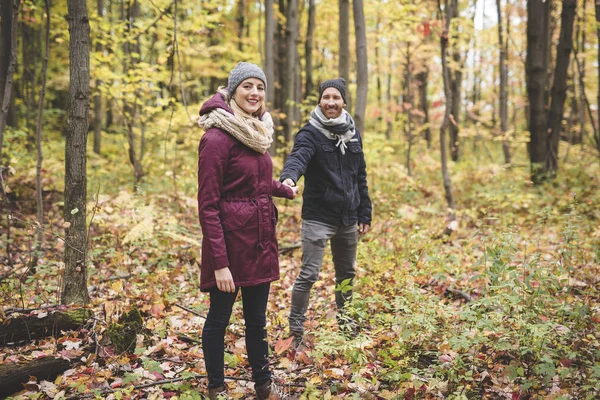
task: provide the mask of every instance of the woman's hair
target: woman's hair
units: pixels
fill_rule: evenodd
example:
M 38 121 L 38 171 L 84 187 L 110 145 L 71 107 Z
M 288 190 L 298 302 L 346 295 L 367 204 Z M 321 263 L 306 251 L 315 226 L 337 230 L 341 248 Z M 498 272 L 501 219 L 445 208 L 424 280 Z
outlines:
M 231 107 L 235 115 L 236 109 L 235 111 L 231 105 L 232 101 L 234 102 L 233 98 L 231 97 L 230 96 L 225 86 L 220 86 L 217 91 L 219 93 L 223 96 L 227 104 Z M 255 112 L 251 115 L 260 119 L 261 115 L 266 111 L 265 103 L 263 99 L 260 108 Z

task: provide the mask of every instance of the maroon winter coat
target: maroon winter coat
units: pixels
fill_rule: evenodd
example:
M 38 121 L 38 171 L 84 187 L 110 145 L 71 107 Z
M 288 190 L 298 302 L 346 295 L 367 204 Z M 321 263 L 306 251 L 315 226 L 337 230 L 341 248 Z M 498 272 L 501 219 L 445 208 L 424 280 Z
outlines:
M 206 291 L 216 286 L 214 270 L 229 267 L 236 287 L 245 287 L 273 281 L 279 279 L 278 245 L 276 238 L 277 210 L 272 200 L 272 196 L 293 198 L 293 190 L 272 178 L 272 163 L 269 153 L 261 154 L 244 145 L 228 133 L 217 128 L 211 128 L 200 139 L 199 150 L 198 177 L 198 199 L 199 217 L 203 235 L 202 246 L 201 279 L 201 290 Z M 233 113 L 222 97 L 218 93 L 201 106 L 200 115 L 205 114 L 216 108 L 221 108 Z

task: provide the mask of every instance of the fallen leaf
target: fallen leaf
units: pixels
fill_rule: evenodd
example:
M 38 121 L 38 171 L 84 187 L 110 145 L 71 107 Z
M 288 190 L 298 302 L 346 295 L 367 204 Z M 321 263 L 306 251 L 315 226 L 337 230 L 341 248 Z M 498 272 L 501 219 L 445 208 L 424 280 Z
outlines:
M 282 339 L 276 342 L 275 345 L 274 349 L 276 354 L 280 355 L 284 352 L 290 348 L 293 341 L 293 336 L 290 336 L 290 337 L 286 339 Z

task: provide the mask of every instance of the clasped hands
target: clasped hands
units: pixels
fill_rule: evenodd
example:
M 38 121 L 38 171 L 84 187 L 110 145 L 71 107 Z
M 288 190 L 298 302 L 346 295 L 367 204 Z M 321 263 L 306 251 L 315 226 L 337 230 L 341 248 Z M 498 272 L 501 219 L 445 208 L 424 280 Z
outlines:
M 282 183 L 287 186 L 291 188 L 293 192 L 293 199 L 296 197 L 299 192 L 299 189 L 295 184 L 290 178 L 286 178 Z

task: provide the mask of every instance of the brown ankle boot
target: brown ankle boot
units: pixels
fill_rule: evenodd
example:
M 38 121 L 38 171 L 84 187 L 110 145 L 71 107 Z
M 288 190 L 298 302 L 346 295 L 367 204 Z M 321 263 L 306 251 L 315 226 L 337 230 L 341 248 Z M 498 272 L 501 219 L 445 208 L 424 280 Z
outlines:
M 225 386 L 222 386 L 214 388 L 209 388 L 208 392 L 208 396 L 209 400 L 225 400 L 229 399 L 229 396 L 227 395 L 227 391 Z
M 295 400 L 296 397 L 285 393 L 282 387 L 277 384 L 272 380 L 271 380 L 259 385 L 255 385 L 256 397 L 257 400 Z

